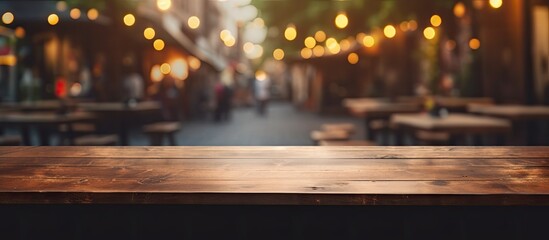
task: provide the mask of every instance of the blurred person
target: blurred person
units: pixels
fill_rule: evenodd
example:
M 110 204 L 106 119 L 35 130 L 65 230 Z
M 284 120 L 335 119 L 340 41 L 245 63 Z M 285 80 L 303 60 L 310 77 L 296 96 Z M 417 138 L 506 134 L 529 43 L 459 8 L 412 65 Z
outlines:
M 166 75 L 162 81 L 159 88 L 158 93 L 158 98 L 161 103 L 162 107 L 162 112 L 164 120 L 170 121 L 174 121 L 179 120 L 178 107 L 177 109 L 179 97 L 179 90 L 176 85 L 175 80 L 171 75 Z
M 144 81 L 142 76 L 136 71 L 132 67 L 130 71 L 127 71 L 126 75 L 124 78 L 124 88 L 126 95 L 126 100 L 132 100 L 139 101 L 143 99 L 144 93 Z
M 266 115 L 267 111 L 267 105 L 270 98 L 270 80 L 266 73 L 263 71 L 257 71 L 254 86 L 254 91 L 257 104 L 258 113 L 261 117 L 262 116 Z
M 214 120 L 217 122 L 231 119 L 230 118 L 231 104 L 232 103 L 233 91 L 231 87 L 219 80 L 214 87 L 216 99 L 216 105 L 214 113 Z

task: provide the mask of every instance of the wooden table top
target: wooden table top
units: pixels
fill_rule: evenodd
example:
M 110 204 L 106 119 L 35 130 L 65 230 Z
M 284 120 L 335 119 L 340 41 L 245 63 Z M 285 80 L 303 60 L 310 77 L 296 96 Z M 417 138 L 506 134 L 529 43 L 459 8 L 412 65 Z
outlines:
M 206 204 L 285 205 L 549 205 L 549 147 L 543 147 L 0 147 L 0 203 L 7 204 L 36 203 L 54 204 L 85 203 L 143 204 Z
M 160 110 L 161 106 L 159 102 L 151 101 L 145 101 L 143 102 L 139 102 L 132 106 L 129 106 L 124 103 L 120 102 L 104 102 L 82 103 L 77 106 L 85 111 L 102 112 L 132 112 L 149 111 L 153 111 Z
M 469 114 L 460 114 L 456 113 L 450 114 L 446 117 L 440 118 L 433 117 L 425 113 L 421 113 L 419 114 L 396 114 L 392 116 L 391 123 L 399 127 L 409 128 L 421 130 L 436 131 L 442 131 L 457 134 L 488 133 L 495 133 L 510 132 L 512 124 L 507 120 L 489 117 L 477 116 Z
M 513 120 L 534 120 L 538 119 L 543 120 L 549 120 L 549 106 L 535 106 L 513 105 L 470 105 L 468 111 L 474 113 L 497 117 L 501 117 Z
M 90 113 L 80 112 L 73 112 L 66 114 L 46 113 L 42 112 L 38 113 L 30 113 L 13 112 L 9 113 L 5 113 L 0 115 L 0 124 L 4 123 L 5 124 L 59 124 L 73 122 L 81 121 L 90 120 L 94 119 L 94 115 Z

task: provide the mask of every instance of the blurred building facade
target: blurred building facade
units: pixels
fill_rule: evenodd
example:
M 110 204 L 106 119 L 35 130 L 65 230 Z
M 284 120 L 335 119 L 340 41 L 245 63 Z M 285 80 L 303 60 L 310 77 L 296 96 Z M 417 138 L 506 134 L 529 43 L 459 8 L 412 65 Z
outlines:
M 71 1 L 19 1 L 0 2 L 0 12 L 3 21 L 0 36 L 1 94 L 3 101 L 26 101 L 64 97 L 95 99 L 101 101 L 124 101 L 124 79 L 130 73 L 137 73 L 143 78 L 144 97 L 150 99 L 158 98 L 166 88 L 174 87 L 178 94 L 178 106 L 188 115 L 201 111 L 201 106 L 207 108 L 213 85 L 223 71 L 242 62 L 238 54 L 238 35 L 233 33 L 234 43 L 228 44 L 220 38 L 220 33 L 229 28 L 238 29 L 238 22 L 230 16 L 229 11 L 236 6 L 214 1 L 188 0 L 150 0 L 138 1 L 132 0 L 98 1 L 75 0 Z

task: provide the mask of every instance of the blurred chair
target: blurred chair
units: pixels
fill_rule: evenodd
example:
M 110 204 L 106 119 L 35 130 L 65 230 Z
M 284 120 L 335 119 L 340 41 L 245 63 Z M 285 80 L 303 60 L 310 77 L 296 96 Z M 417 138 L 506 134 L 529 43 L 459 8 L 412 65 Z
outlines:
M 19 136 L 0 136 L 0 146 L 20 146 L 22 143 L 22 138 Z
M 143 131 L 149 136 L 150 140 L 152 146 L 158 146 L 163 145 L 163 140 L 166 136 L 168 139 L 168 141 L 171 146 L 176 146 L 177 144 L 176 140 L 175 135 L 181 128 L 179 122 L 161 122 L 157 123 L 149 124 L 143 127 Z

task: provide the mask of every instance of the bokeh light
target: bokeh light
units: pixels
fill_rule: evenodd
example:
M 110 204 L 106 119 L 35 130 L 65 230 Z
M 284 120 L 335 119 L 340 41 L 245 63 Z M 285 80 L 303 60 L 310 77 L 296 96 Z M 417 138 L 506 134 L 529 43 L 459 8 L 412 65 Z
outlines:
M 157 39 L 153 42 L 153 46 L 155 50 L 160 51 L 164 49 L 165 45 L 164 41 L 161 39 Z
M 273 56 L 275 60 L 282 60 L 284 58 L 285 54 L 283 50 L 281 49 L 275 49 L 273 52 Z
M 489 3 L 491 7 L 496 9 L 499 8 L 503 5 L 503 1 L 501 0 L 490 0 Z
M 7 12 L 2 15 L 2 21 L 3 23 L 9 25 L 7 24 L 11 24 L 14 20 L 14 16 L 13 13 L 9 12 Z
M 442 23 L 442 18 L 438 15 L 433 15 L 430 19 L 430 23 L 435 27 L 439 27 Z
M 349 22 L 347 15 L 344 13 L 340 13 L 336 16 L 335 20 L 335 24 L 337 28 L 343 29 L 343 28 L 347 27 L 347 26 Z
M 436 32 L 434 28 L 432 27 L 428 27 L 424 29 L 423 33 L 425 38 L 429 40 L 434 39 L 436 35 Z
M 358 54 L 354 53 L 350 53 L 347 57 L 348 62 L 353 65 L 358 63 L 359 59 L 359 58 Z
M 394 38 L 396 35 L 396 30 L 394 26 L 392 25 L 389 25 L 385 26 L 383 31 L 385 36 L 388 38 Z
M 312 48 L 311 49 L 315 47 L 316 43 L 316 42 L 315 38 L 311 37 L 307 37 L 304 41 L 304 45 L 308 48 Z
M 74 8 L 70 10 L 69 14 L 71 18 L 75 20 L 80 18 L 81 17 L 81 13 L 80 9 L 76 8 Z
M 144 30 L 143 34 L 146 39 L 150 40 L 154 38 L 156 34 L 154 29 L 149 27 Z
M 57 24 L 58 24 L 59 20 L 59 18 L 57 14 L 50 14 L 47 19 L 48 23 L 49 24 L 53 26 Z
M 286 29 L 284 33 L 285 38 L 289 41 L 292 41 L 296 39 L 297 35 L 297 31 L 295 26 L 293 25 L 289 25 Z
M 199 18 L 195 16 L 191 16 L 188 20 L 187 22 L 189 27 L 192 29 L 197 29 L 200 25 L 200 20 Z
M 126 14 L 123 19 L 124 24 L 127 26 L 132 26 L 134 25 L 136 20 L 134 15 L 132 14 Z

